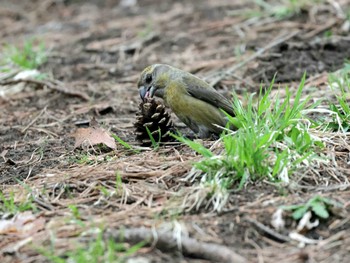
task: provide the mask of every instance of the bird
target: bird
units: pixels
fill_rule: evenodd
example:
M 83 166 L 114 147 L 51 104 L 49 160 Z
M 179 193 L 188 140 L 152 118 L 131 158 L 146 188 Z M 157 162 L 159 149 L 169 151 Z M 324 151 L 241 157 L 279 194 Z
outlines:
M 138 81 L 138 86 L 140 97 L 144 101 L 155 96 L 163 99 L 165 105 L 169 107 L 181 121 L 187 125 L 199 138 L 209 138 L 213 135 L 219 135 L 224 130 L 221 128 L 226 126 L 228 119 L 223 111 L 232 116 L 234 116 L 232 105 L 228 99 L 222 95 L 206 82 L 194 75 L 190 73 L 166 64 L 153 64 L 145 68 L 142 72 Z

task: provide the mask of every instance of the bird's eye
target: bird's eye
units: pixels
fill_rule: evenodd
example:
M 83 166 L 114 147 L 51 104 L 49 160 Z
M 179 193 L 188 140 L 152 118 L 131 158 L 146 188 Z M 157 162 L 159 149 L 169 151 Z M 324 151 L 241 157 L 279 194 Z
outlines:
M 146 83 L 151 83 L 152 81 L 152 75 L 146 75 L 146 80 L 145 78 Z

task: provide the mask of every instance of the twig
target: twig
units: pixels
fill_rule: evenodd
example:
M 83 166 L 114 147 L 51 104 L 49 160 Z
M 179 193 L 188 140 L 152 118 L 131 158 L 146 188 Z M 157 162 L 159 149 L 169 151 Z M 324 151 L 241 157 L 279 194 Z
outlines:
M 347 230 L 343 230 L 339 232 L 338 232 L 335 234 L 326 239 L 322 240 L 318 243 L 318 247 L 320 248 L 324 248 L 329 244 L 339 240 L 343 240 L 344 238 L 348 233 L 348 231 Z
M 21 133 L 25 133 L 27 129 L 28 129 L 42 116 L 46 110 L 47 106 L 46 105 L 43 109 L 26 127 L 21 130 Z
M 245 239 L 244 239 L 246 243 L 247 243 L 254 247 L 257 252 L 257 258 L 259 263 L 263 263 L 264 261 L 262 250 L 260 246 L 252 239 L 249 238 L 247 234 L 247 230 L 245 233 Z M 258 231 L 254 229 L 253 229 L 250 230 L 256 232 Z M 260 235 L 259 233 L 258 235 Z
M 266 46 L 262 48 L 252 55 L 245 60 L 237 64 L 236 64 L 229 68 L 225 71 L 221 73 L 216 73 L 213 75 L 220 75 L 215 78 L 210 83 L 211 86 L 214 86 L 223 79 L 227 76 L 233 74 L 235 71 L 261 55 L 268 50 L 288 40 L 296 35 L 301 31 L 297 30 L 285 36 L 283 36 L 277 37 L 277 39 L 273 41 Z
M 314 30 L 309 32 L 306 34 L 302 36 L 302 39 L 306 40 L 311 38 L 324 31 L 327 30 L 333 26 L 339 21 L 335 19 L 330 21 L 324 25 L 319 26 L 319 27 Z
M 177 241 L 172 234 L 163 232 L 158 230 L 153 230 L 142 227 L 140 228 L 136 228 L 121 230 L 110 230 L 104 234 L 106 238 L 112 238 L 118 242 L 124 241 L 132 243 L 138 243 L 144 241 L 146 241 L 148 245 L 154 245 L 159 249 L 165 251 L 182 251 L 183 254 L 191 257 L 205 259 L 216 262 L 231 262 L 240 263 L 247 262 L 246 259 L 236 253 L 228 247 L 212 243 L 206 243 L 198 241 L 195 239 L 183 236 L 181 238 L 181 243 L 179 248 Z
M 26 83 L 35 84 L 41 86 L 45 86 L 49 88 L 50 89 L 74 96 L 76 96 L 88 101 L 90 100 L 89 96 L 85 93 L 83 92 L 71 90 L 60 82 L 56 80 L 48 80 L 44 81 L 33 79 L 28 79 L 30 78 L 26 79 L 10 80 L 2 81 L 0 82 L 0 86 L 11 85 L 23 82 Z
M 270 235 L 278 240 L 286 242 L 288 242 L 292 240 L 287 236 L 280 234 L 272 229 L 255 220 L 250 218 L 246 218 L 247 221 L 253 224 L 261 230 Z

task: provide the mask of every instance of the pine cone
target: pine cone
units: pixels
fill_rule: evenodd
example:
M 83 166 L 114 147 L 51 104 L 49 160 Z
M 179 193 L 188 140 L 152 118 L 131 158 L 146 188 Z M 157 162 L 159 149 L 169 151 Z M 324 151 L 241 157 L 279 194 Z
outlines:
M 152 98 L 149 98 L 145 102 L 141 102 L 139 106 L 140 110 L 137 114 L 136 121 L 134 124 L 135 128 L 136 139 L 141 142 L 142 145 L 151 145 L 152 143 L 149 135 L 147 131 L 147 128 L 156 142 L 164 142 L 171 141 L 174 139 L 168 134 L 175 131 L 171 118 L 170 114 L 165 110 L 165 106 L 160 102 Z

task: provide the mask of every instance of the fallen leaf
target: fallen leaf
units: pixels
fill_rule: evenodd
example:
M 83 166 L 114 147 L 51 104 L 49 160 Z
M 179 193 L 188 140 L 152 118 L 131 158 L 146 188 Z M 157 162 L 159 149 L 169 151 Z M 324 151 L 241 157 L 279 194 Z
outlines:
M 112 149 L 116 149 L 116 144 L 114 138 L 110 136 L 110 135 L 107 131 L 102 128 L 98 126 L 96 121 L 92 120 L 91 123 L 92 126 L 87 128 L 78 128 L 72 135 L 75 139 L 75 143 L 74 148 L 80 147 L 86 143 L 88 143 L 90 147 L 91 146 L 97 145 L 99 144 L 103 144 Z
M 11 219 L 1 220 L 0 221 L 0 234 L 12 234 L 22 236 L 30 236 L 44 228 L 45 224 L 45 219 L 42 217 L 37 217 L 33 215 L 31 211 L 27 211 L 19 213 Z

